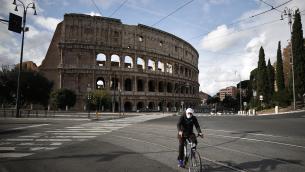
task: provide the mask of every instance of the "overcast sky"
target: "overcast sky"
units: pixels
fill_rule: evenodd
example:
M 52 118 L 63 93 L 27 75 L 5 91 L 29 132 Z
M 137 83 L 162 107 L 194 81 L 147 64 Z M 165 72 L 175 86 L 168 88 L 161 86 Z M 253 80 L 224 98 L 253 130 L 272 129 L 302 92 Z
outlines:
M 189 42 L 196 48 L 199 53 L 199 62 L 198 67 L 200 72 L 199 76 L 200 90 L 212 95 L 216 94 L 221 89 L 228 86 L 235 85 L 241 80 L 249 79 L 250 71 L 257 67 L 259 47 L 264 46 L 267 61 L 270 57 L 271 63 L 275 63 L 278 40 L 282 42 L 282 47 L 285 47 L 290 37 L 287 19 L 281 20 L 281 12 L 285 7 L 294 8 L 298 8 L 305 14 L 305 0 L 293 0 L 277 9 L 255 17 L 250 17 L 256 14 L 272 8 L 269 5 L 276 7 L 290 0 L 264 0 L 264 2 L 257 0 L 194 0 L 153 27 L 160 29 L 173 34 Z M 64 13 L 82 13 L 94 15 L 101 15 L 107 17 L 119 18 L 124 24 L 138 25 L 139 23 L 150 26 L 191 0 L 94 0 L 99 9 L 97 9 L 91 0 L 36 0 L 37 11 L 38 15 L 34 17 L 31 9 L 28 10 L 27 21 L 30 31 L 26 32 L 24 52 L 24 61 L 30 60 L 39 65 L 45 56 L 57 24 L 63 20 Z M 0 23 L 0 65 L 10 65 L 18 63 L 20 56 L 21 35 L 7 30 L 7 24 Z M 9 12 L 21 15 L 23 10 L 19 7 L 19 12 L 14 11 L 15 6 L 12 4 L 13 0 L 0 0 L 0 18 L 4 19 L 8 19 Z M 302 24 L 305 25 L 305 15 L 302 16 Z M 25 2 L 31 2 L 28 0 L 22 0 Z M 115 12 L 122 4 L 121 8 Z

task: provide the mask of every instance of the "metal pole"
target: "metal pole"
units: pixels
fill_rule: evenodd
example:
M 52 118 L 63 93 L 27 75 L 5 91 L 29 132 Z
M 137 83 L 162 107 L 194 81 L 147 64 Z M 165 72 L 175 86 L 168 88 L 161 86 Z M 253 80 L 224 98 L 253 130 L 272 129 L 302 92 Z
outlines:
M 113 93 L 113 97 L 112 110 L 113 114 L 115 111 L 115 105 L 116 101 L 115 103 L 115 98 L 116 84 L 116 75 L 114 74 L 113 84 L 114 82 L 113 90 L 114 88 Z
M 21 47 L 20 62 L 18 72 L 17 88 L 17 92 L 16 109 L 16 118 L 19 118 L 20 116 L 20 96 L 21 92 L 20 87 L 21 76 L 22 68 L 23 50 L 24 44 L 24 35 L 25 31 L 26 17 L 26 11 L 27 11 L 25 7 L 23 6 L 24 9 L 23 14 L 23 19 L 22 36 L 22 42 Z

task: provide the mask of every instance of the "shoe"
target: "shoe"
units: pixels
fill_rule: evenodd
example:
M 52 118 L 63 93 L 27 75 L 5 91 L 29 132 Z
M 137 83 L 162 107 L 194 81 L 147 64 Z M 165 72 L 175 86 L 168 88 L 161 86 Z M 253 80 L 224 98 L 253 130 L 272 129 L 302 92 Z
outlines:
M 184 164 L 183 160 L 178 160 L 178 167 L 183 168 L 184 168 Z

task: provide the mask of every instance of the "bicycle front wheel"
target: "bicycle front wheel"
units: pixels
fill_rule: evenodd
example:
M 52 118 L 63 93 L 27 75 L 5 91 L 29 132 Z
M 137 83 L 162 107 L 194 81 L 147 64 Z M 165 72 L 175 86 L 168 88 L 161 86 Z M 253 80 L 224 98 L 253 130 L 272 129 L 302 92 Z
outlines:
M 202 171 L 202 167 L 201 158 L 199 152 L 198 152 L 195 150 L 193 150 L 191 154 L 191 157 L 189 167 L 189 171 L 194 172 L 200 172 Z

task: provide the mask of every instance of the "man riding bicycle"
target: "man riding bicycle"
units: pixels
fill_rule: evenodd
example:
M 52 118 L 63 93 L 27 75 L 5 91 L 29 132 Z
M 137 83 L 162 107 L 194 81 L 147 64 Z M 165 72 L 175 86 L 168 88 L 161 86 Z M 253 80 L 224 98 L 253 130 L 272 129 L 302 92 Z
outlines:
M 197 131 L 199 136 L 203 137 L 203 135 L 201 131 L 200 126 L 195 116 L 193 116 L 194 112 L 195 111 L 191 108 L 188 108 L 185 113 L 181 116 L 177 124 L 178 134 L 179 146 L 178 165 L 180 167 L 184 167 L 184 161 L 183 163 L 184 155 L 184 145 L 186 141 L 186 139 L 190 139 L 191 141 L 197 145 L 197 141 L 196 136 L 193 131 L 193 126 L 195 125 Z

